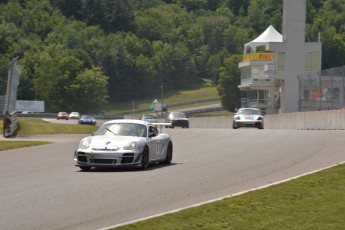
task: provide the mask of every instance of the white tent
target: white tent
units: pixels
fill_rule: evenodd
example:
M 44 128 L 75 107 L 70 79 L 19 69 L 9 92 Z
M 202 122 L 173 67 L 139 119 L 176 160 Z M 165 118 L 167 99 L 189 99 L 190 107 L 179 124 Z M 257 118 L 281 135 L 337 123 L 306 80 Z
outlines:
M 257 47 L 264 45 L 269 42 L 283 42 L 283 37 L 271 24 L 262 34 L 255 39 L 250 42 L 245 44 L 244 46 L 245 54 L 249 46 L 251 51 L 251 52 L 255 52 Z

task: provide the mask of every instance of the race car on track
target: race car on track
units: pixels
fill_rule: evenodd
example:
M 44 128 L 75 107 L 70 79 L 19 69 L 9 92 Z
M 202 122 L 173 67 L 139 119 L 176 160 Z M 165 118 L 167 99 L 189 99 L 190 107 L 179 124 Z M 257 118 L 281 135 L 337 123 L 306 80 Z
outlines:
M 77 166 L 82 170 L 89 170 L 93 167 L 97 168 L 104 167 L 135 166 L 146 169 L 150 163 L 157 162 L 164 164 L 171 164 L 173 153 L 173 144 L 169 135 L 164 133 L 159 133 L 157 126 L 158 124 L 140 120 L 121 119 L 109 121 L 100 126 L 98 130 L 94 132 L 92 136 L 85 137 L 80 142 L 78 148 L 74 154 L 74 160 Z
M 259 129 L 263 129 L 264 127 L 264 122 L 263 117 L 260 110 L 256 108 L 240 108 L 233 117 L 233 129 L 236 129 L 242 127 L 255 127 Z

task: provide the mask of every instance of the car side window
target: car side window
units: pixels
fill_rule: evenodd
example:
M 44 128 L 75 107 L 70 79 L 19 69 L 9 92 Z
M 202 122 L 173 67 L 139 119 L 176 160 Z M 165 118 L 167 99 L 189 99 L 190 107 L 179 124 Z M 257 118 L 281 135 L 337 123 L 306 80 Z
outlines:
M 157 136 L 159 133 L 159 132 L 157 128 L 158 127 L 154 127 L 155 133 Z
M 157 136 L 158 135 L 158 131 L 156 127 L 152 126 L 150 126 L 149 129 L 149 136 L 152 136 L 154 133 L 154 136 Z

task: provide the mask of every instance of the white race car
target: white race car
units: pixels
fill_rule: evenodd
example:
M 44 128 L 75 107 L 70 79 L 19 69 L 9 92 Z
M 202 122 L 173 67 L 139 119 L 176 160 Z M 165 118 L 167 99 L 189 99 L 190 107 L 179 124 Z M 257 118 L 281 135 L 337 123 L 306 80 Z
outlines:
M 233 117 L 233 129 L 236 129 L 242 127 L 255 127 L 259 129 L 263 129 L 264 127 L 264 122 L 263 117 L 260 110 L 256 108 L 242 108 L 237 111 L 237 112 Z
M 119 120 L 112 120 L 105 123 L 91 136 L 86 137 L 80 141 L 78 149 L 74 152 L 74 160 L 77 166 L 82 170 L 89 170 L 93 167 L 97 168 L 104 167 L 137 166 L 145 169 L 148 167 L 149 163 L 158 162 L 162 164 L 171 164 L 173 153 L 173 146 L 172 141 L 169 135 L 164 133 L 160 133 L 154 123 L 140 120 L 123 119 Z

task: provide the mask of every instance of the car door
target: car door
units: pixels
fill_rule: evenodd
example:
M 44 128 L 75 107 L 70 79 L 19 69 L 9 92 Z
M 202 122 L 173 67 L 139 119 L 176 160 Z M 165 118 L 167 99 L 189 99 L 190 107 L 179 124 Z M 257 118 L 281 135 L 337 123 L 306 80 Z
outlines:
M 162 154 L 163 144 L 163 140 L 160 138 L 159 133 L 156 127 L 154 126 L 150 126 L 149 128 L 150 148 L 150 158 L 153 159 L 160 159 Z

